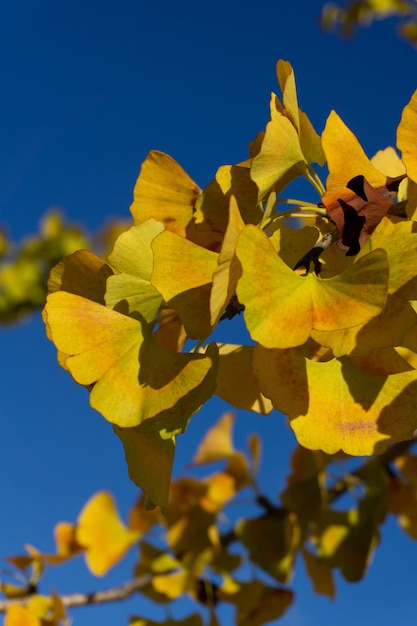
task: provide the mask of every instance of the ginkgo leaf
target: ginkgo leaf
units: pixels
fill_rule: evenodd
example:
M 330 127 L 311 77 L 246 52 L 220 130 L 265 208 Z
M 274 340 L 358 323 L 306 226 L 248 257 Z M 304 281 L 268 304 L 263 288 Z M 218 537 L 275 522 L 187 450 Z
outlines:
M 417 131 L 417 91 L 415 91 L 410 100 L 403 110 L 401 120 L 397 129 L 397 144 L 402 154 L 402 159 L 406 167 L 408 176 L 415 182 L 417 182 L 417 156 L 415 146 Z
M 104 576 L 108 570 L 121 560 L 125 554 L 138 540 L 140 536 L 140 532 L 129 530 L 121 521 L 113 498 L 109 492 L 98 492 L 86 504 L 78 517 L 76 534 L 78 543 L 85 548 L 85 558 L 90 571 L 97 576 Z
M 278 98 L 276 102 L 278 110 L 288 115 L 299 135 L 301 150 L 308 163 L 315 162 L 323 166 L 326 160 L 321 144 L 321 139 L 314 129 L 307 115 L 298 108 L 298 100 L 296 90 L 295 75 L 292 67 L 288 61 L 278 60 L 276 68 L 278 81 L 282 92 L 282 101 L 284 107 L 280 108 Z
M 296 350 L 270 350 L 256 345 L 254 355 L 254 366 L 260 380 L 262 392 L 269 397 L 276 408 L 289 416 L 291 426 L 300 444 L 310 449 L 319 449 L 329 454 L 333 454 L 340 450 L 352 455 L 370 455 L 382 453 L 389 444 L 412 438 L 417 425 L 415 402 L 417 387 L 417 370 L 386 376 L 375 376 L 360 370 L 346 357 L 325 362 L 312 362 Z
M 273 407 L 269 399 L 261 393 L 258 379 L 253 369 L 253 346 L 244 346 L 229 344 L 220 344 L 219 349 L 219 367 L 217 379 L 217 384 L 215 393 L 220 397 L 237 408 L 254 411 L 265 415 L 271 412 Z
M 140 428 L 121 428 L 114 425 L 114 431 L 123 444 L 130 479 L 144 491 L 147 497 L 147 507 L 159 505 L 163 510 L 167 509 L 171 476 L 175 450 L 175 437 L 162 439 L 158 432 L 141 432 Z
M 414 222 L 410 220 L 404 220 L 393 218 L 384 218 L 370 240 L 369 245 L 369 249 L 374 250 L 378 248 L 383 248 L 388 256 L 389 268 L 389 293 L 394 293 L 398 291 L 403 298 L 411 300 L 417 299 L 417 279 L 415 271 L 415 265 L 417 261 L 417 233 L 415 229 Z
M 152 321 L 156 316 L 162 300 L 161 296 L 150 282 L 153 266 L 153 255 L 151 245 L 152 240 L 163 230 L 163 224 L 152 219 L 150 219 L 138 226 L 134 226 L 119 236 L 112 251 L 107 260 L 109 264 L 116 273 L 108 279 L 105 297 L 106 305 L 128 315 L 138 311 L 147 321 Z
M 354 192 L 346 190 L 347 182 L 359 175 L 363 176 L 371 186 L 376 188 L 386 185 L 386 176 L 375 167 L 365 153 L 356 137 L 335 111 L 331 111 L 322 134 L 322 142 L 324 151 L 326 155 L 329 170 L 329 174 L 326 181 L 326 192 L 322 201 L 328 206 L 333 202 L 337 202 L 341 195 L 341 191 L 345 189 L 344 201 L 354 197 Z
M 251 560 L 253 561 L 277 580 L 283 583 L 288 582 L 292 576 L 294 561 L 301 538 L 301 530 L 294 513 L 280 518 L 267 515 L 257 518 L 240 520 L 235 527 L 235 532 L 249 552 Z
M 333 110 L 328 117 L 322 137 L 323 147 L 327 158 L 329 173 L 326 183 L 326 191 L 322 199 L 339 232 L 338 245 L 348 255 L 356 255 L 382 219 L 387 213 L 396 197 L 401 180 L 405 177 L 404 169 L 398 176 L 398 162 L 393 163 L 393 172 L 388 176 L 379 171 L 366 155 L 355 136 Z
M 236 247 L 238 238 L 241 231 L 245 225 L 240 214 L 238 206 L 233 195 L 230 200 L 229 211 L 229 221 L 220 252 L 217 260 L 218 266 L 213 275 L 212 282 L 212 287 L 210 295 L 210 313 L 211 311 L 210 325 L 214 327 L 220 318 L 231 298 L 236 288 L 237 281 L 241 272 L 240 265 L 235 255 Z
M 293 602 L 293 594 L 290 590 L 283 588 L 269 586 L 264 581 L 256 580 L 247 583 L 239 582 L 238 590 L 220 589 L 219 594 L 220 598 L 236 605 L 236 615 L 235 622 L 236 626 L 259 626 L 279 619 Z M 228 587 L 231 587 L 230 582 Z
M 217 421 L 215 425 L 208 430 L 201 441 L 193 458 L 193 464 L 199 465 L 216 461 L 229 457 L 235 453 L 232 435 L 235 416 L 232 412 L 227 412 Z
M 244 223 L 258 224 L 262 217 L 262 211 L 257 202 L 258 189 L 250 176 L 250 170 L 246 167 L 225 165 L 218 168 L 215 175 L 215 179 L 206 186 L 196 202 L 194 219 L 199 232 L 212 231 L 213 238 L 217 232 L 218 245 L 209 247 L 217 252 L 227 227 L 229 215 L 229 204 L 232 196 L 239 199 L 239 207 Z
M 315 593 L 327 596 L 331 598 L 335 598 L 335 587 L 332 570 L 323 558 L 322 559 L 304 548 L 302 548 L 302 553 L 307 572 L 313 584 Z
M 317 343 L 331 348 L 335 356 L 352 355 L 360 356 L 368 354 L 377 349 L 400 345 L 407 331 L 417 324 L 417 315 L 408 302 L 399 295 L 389 295 L 385 306 L 379 315 L 375 316 L 365 324 L 339 330 L 329 331 L 321 331 L 313 330 L 311 336 Z
M 406 174 L 406 169 L 395 148 L 389 146 L 383 150 L 379 150 L 370 160 L 372 164 L 382 173 L 389 177 L 398 177 Z
M 239 237 L 236 253 L 241 263 L 243 272 L 237 286 L 237 294 L 240 302 L 245 305 L 245 322 L 253 340 L 266 347 L 276 347 L 285 348 L 303 344 L 309 337 L 312 330 L 336 330 L 350 327 L 365 323 L 380 312 L 385 304 L 388 284 L 388 262 L 384 251 L 378 250 L 364 257 L 339 276 L 328 279 L 322 279 L 313 274 L 302 276 L 297 275 L 278 257 L 274 248 L 266 236 L 259 228 L 249 225 L 244 228 Z
M 175 353 L 164 349 L 154 341 L 151 330 L 143 320 L 134 319 L 81 297 L 62 292 L 49 295 L 45 311 L 50 335 L 58 350 L 67 355 L 65 365 L 77 382 L 83 385 L 94 385 L 90 394 L 90 404 L 108 420 L 122 427 L 132 427 L 168 409 L 172 409 L 187 394 L 200 386 L 213 366 L 216 355 L 187 354 Z M 158 430 L 163 429 L 162 425 L 158 422 Z
M 338 247 L 346 252 L 346 256 L 353 256 L 357 254 L 389 211 L 397 194 L 400 183 L 404 176 L 391 179 L 384 185 L 376 189 L 372 187 L 363 175 L 358 175 L 346 182 L 347 191 L 340 189 L 340 196 L 336 202 L 328 203 L 323 196 L 323 201 L 327 208 L 331 220 L 336 224 L 339 235 L 337 241 Z M 351 198 L 350 191 L 356 194 Z
M 217 268 L 218 256 L 219 255 L 165 230 L 152 241 L 152 247 L 154 255 L 154 266 L 151 280 L 152 284 L 162 295 L 167 305 L 179 313 L 188 336 L 193 339 L 206 337 L 211 332 L 210 315 L 210 297 L 212 278 Z
M 104 296 L 106 289 L 107 280 L 113 273 L 110 267 L 101 259 L 91 252 L 86 250 L 80 250 L 66 257 L 51 270 L 48 282 L 48 292 L 64 291 L 78 295 L 99 303 L 104 304 Z
M 141 170 L 134 189 L 134 200 L 130 208 L 135 226 L 151 218 L 163 223 L 166 229 L 185 237 L 187 232 L 187 228 L 192 220 L 194 204 L 201 190 L 177 162 L 168 155 L 162 152 L 153 150 L 148 155 L 142 165 Z
M 271 102 L 271 120 L 267 125 L 260 152 L 253 160 L 251 167 L 251 176 L 258 188 L 258 199 L 262 199 L 275 187 L 279 190 L 292 179 L 303 174 L 305 170 L 306 160 L 302 152 L 297 131 L 290 119 L 276 109 L 276 96 L 272 93 Z

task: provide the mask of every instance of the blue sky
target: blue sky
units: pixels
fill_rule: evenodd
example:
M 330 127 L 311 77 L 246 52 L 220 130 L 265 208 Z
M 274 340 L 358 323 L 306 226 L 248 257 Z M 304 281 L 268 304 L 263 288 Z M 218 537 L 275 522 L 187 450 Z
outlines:
M 395 142 L 395 131 L 402 109 L 417 86 L 417 52 L 396 37 L 392 20 L 379 23 L 348 41 L 321 32 L 317 23 L 322 3 L 316 0 L 282 3 L 265 0 L 215 0 L 199 3 L 188 1 L 145 3 L 135 0 L 71 1 L 16 0 L 0 3 L 0 223 L 15 241 L 35 231 L 44 211 L 59 205 L 69 219 L 96 231 L 113 217 L 126 218 L 140 164 L 150 149 L 160 149 L 172 155 L 202 187 L 210 181 L 219 165 L 237 162 L 247 157 L 247 145 L 268 121 L 270 91 L 276 91 L 275 64 L 278 58 L 288 59 L 295 68 L 300 104 L 320 132 L 331 109 L 335 109 L 357 136 L 369 155 Z M 60 520 L 74 520 L 92 493 L 105 488 L 113 492 L 124 515 L 138 492 L 128 480 L 121 447 L 108 424 L 89 407 L 87 393 L 56 365 L 55 350 L 45 337 L 39 314 L 28 320 L 0 331 L 2 356 L 0 468 L 3 506 L 0 540 L 0 555 L 20 554 L 25 541 L 51 551 L 53 525 Z M 314 595 L 300 565 L 293 580 L 297 600 L 280 624 L 284 626 L 345 625 L 355 623 L 408 624 L 414 609 L 416 546 L 398 530 L 394 519 L 383 527 L 382 544 L 364 582 L 353 586 L 338 580 L 338 594 L 334 602 Z M 236 426 L 237 444 L 245 445 L 248 432 L 260 432 L 266 439 L 262 475 L 266 490 L 272 495 L 282 490 L 294 439 L 281 414 L 265 417 L 242 412 Z M 62 593 L 106 587 L 128 578 L 133 554 L 127 564 L 119 566 L 103 582 L 89 578 L 81 561 L 52 572 L 44 591 L 55 585 Z M 165 615 L 135 599 L 119 606 L 74 611 L 75 626 L 124 624 L 128 613 L 141 612 L 161 621 Z M 216 399 L 195 416 L 186 435 L 179 440 L 175 476 L 184 471 L 203 432 L 228 407 Z M 242 330 L 243 321 L 236 321 L 235 339 Z

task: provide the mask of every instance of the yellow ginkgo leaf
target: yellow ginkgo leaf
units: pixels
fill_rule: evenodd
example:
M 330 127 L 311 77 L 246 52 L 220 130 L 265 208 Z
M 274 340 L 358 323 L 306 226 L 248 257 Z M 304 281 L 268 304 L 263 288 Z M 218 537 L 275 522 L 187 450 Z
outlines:
M 153 150 L 148 155 L 142 165 L 141 170 L 134 189 L 134 200 L 130 208 L 134 221 L 134 225 L 138 225 L 151 218 L 162 222 L 166 229 L 185 237 L 187 228 L 193 217 L 193 209 L 196 199 L 202 191 L 177 162 L 165 153 Z
M 120 235 L 116 242 L 112 252 L 106 260 L 116 273 L 108 279 L 105 297 L 106 305 L 127 314 L 138 312 L 148 321 L 153 321 L 161 304 L 162 297 L 150 283 L 150 279 L 153 267 L 153 255 L 151 245 L 152 240 L 163 230 L 163 225 L 155 220 L 150 219 L 138 226 L 134 226 Z
M 173 407 L 190 392 L 198 388 L 212 368 L 216 356 L 213 351 L 211 357 L 198 354 L 184 354 L 168 351 L 157 344 L 153 338 L 151 330 L 143 320 L 134 319 L 81 297 L 63 292 L 48 295 L 45 312 L 49 333 L 59 351 L 67 355 L 65 366 L 79 384 L 91 386 L 90 404 L 108 420 L 122 427 L 132 427 Z M 161 430 L 164 426 L 158 423 L 157 429 Z
M 398 291 L 403 298 L 411 300 L 417 299 L 417 279 L 415 269 L 417 261 L 417 234 L 413 221 L 395 218 L 384 218 L 371 238 L 369 242 L 369 250 L 375 250 L 379 248 L 383 248 L 388 256 L 389 268 L 389 293 L 394 293 Z
M 279 190 L 292 179 L 303 174 L 305 170 L 306 160 L 302 152 L 297 131 L 290 119 L 285 115 L 277 110 L 275 102 L 276 96 L 272 93 L 271 104 L 271 120 L 267 125 L 260 152 L 254 157 L 251 168 L 251 176 L 258 188 L 258 199 L 262 199 L 275 187 Z
M 406 174 L 406 169 L 396 150 L 392 147 L 388 147 L 383 150 L 379 150 L 370 160 L 373 165 L 382 173 L 389 177 L 398 177 Z
M 381 313 L 370 320 L 366 324 L 333 331 L 321 331 L 313 330 L 310 337 L 323 346 L 327 346 L 331 348 L 335 356 L 351 355 L 362 356 L 370 353 L 375 350 L 388 347 L 401 345 L 402 340 L 408 330 L 414 327 L 417 323 L 417 316 L 414 310 L 404 298 L 394 294 L 388 296 L 387 302 Z
M 292 67 L 288 61 L 278 60 L 276 68 L 278 81 L 282 92 L 282 105 L 281 107 L 278 98 L 276 101 L 277 109 L 281 112 L 286 114 L 292 122 L 298 133 L 302 152 L 308 163 L 317 163 L 323 166 L 326 160 L 321 144 L 321 139 L 314 129 L 307 115 L 298 108 L 298 100 L 296 90 L 295 75 Z
M 86 504 L 78 517 L 76 535 L 78 543 L 85 548 L 85 558 L 90 571 L 97 576 L 104 576 L 108 570 L 121 560 L 129 549 L 136 543 L 140 535 L 138 531 L 129 530 L 121 521 L 112 495 L 107 492 L 98 492 Z
M 327 206 L 341 198 L 341 190 L 345 189 L 345 193 L 343 197 L 346 201 L 355 194 L 346 190 L 346 183 L 355 177 L 360 175 L 364 177 L 372 187 L 377 188 L 385 185 L 387 176 L 381 173 L 371 162 L 365 153 L 356 137 L 340 118 L 336 112 L 332 111 L 327 119 L 325 128 L 322 135 L 323 148 L 326 155 L 329 171 L 326 183 L 326 192 L 322 200 Z
M 373 375 L 359 369 L 346 357 L 325 362 L 314 362 L 307 359 L 297 350 L 269 350 L 257 345 L 254 355 L 254 366 L 260 380 L 263 393 L 272 400 L 274 407 L 288 415 L 299 444 L 310 449 L 319 449 L 329 454 L 334 454 L 340 450 L 352 455 L 369 455 L 382 453 L 389 444 L 412 438 L 417 425 L 417 417 L 415 409 L 415 400 L 417 389 L 417 371 L 408 371 L 388 376 Z
M 42 622 L 36 615 L 32 613 L 28 607 L 20 605 L 13 605 L 8 607 L 6 611 L 6 615 L 4 621 L 4 626 L 41 626 Z
M 233 428 L 235 416 L 232 412 L 227 412 L 219 419 L 213 427 L 208 430 L 201 441 L 193 458 L 193 463 L 198 465 L 217 461 L 229 457 L 235 453 L 232 437 Z
M 401 119 L 397 131 L 397 144 L 402 154 L 402 159 L 406 167 L 408 176 L 415 182 L 417 182 L 417 154 L 415 149 L 417 134 L 417 91 L 415 91 L 410 100 L 403 110 Z
M 340 275 L 329 279 L 322 279 L 313 274 L 300 276 L 291 270 L 280 258 L 265 234 L 259 228 L 249 225 L 244 228 L 239 237 L 236 252 L 242 266 L 243 272 L 237 287 L 237 294 L 240 302 L 245 305 L 245 322 L 253 340 L 266 347 L 286 348 L 303 344 L 310 336 L 312 330 L 338 330 L 366 323 L 381 311 L 386 301 L 388 285 L 388 265 L 386 255 L 381 249 L 365 256 Z
M 210 297 L 210 306 L 211 316 L 210 323 L 212 327 L 216 325 L 230 300 L 236 288 L 237 281 L 241 272 L 240 265 L 235 255 L 236 247 L 238 238 L 241 231 L 245 225 L 240 214 L 238 206 L 233 195 L 230 200 L 229 213 L 229 223 L 223 240 L 221 249 L 217 260 L 218 266 L 213 275 Z
M 179 313 L 188 336 L 194 339 L 206 337 L 211 332 L 210 315 L 210 297 L 212 278 L 217 268 L 218 254 L 201 247 L 166 230 L 156 237 L 152 242 L 152 247 L 154 255 L 154 266 L 151 280 L 152 284 L 162 295 L 167 305 Z

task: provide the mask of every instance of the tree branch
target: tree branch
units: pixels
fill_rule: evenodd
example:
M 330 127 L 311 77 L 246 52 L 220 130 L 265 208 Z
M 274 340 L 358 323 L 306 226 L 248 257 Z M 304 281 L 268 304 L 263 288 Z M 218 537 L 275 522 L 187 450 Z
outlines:
M 128 598 L 148 585 L 152 578 L 152 574 L 145 574 L 123 584 L 118 587 L 105 590 L 101 590 L 90 593 L 75 593 L 64 596 L 60 596 L 60 598 L 66 608 L 71 608 L 110 602 L 122 601 Z M 31 596 L 29 595 L 19 599 L 11 598 L 0 601 L 0 614 L 4 614 L 9 607 L 13 605 L 25 605 Z

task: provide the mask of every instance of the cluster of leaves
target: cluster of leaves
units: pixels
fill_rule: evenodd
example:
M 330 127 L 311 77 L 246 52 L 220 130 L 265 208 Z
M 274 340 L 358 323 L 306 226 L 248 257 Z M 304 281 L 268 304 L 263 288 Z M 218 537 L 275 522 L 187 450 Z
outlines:
M 395 17 L 403 19 L 397 26 L 398 34 L 413 46 L 417 46 L 417 6 L 415 0 L 348 0 L 346 8 L 340 7 L 337 3 L 333 2 L 326 3 L 322 10 L 321 21 L 322 28 L 328 29 L 332 28 L 340 31 L 343 36 L 351 36 L 354 32 L 357 26 L 367 26 L 377 19 L 385 19 L 389 17 Z
M 11 242 L 5 232 L 0 232 L 0 324 L 4 324 L 14 322 L 31 312 L 44 306 L 47 292 L 46 284 L 51 268 L 64 257 L 81 248 L 93 248 L 105 254 L 110 251 L 117 236 L 128 227 L 127 223 L 116 223 L 104 228 L 102 232 L 93 237 L 86 234 L 84 229 L 66 222 L 59 211 L 53 210 L 45 215 L 41 221 L 39 234 L 27 238 L 18 244 Z
M 26 576 L 26 584 L 3 583 L 1 587 L 7 599 L 3 604 L 6 611 L 5 626 L 65 626 L 69 618 L 66 609 L 81 604 L 79 595 L 60 597 L 55 591 L 51 597 L 40 595 L 38 590 L 42 576 L 48 567 L 61 565 L 77 555 L 83 555 L 91 574 L 102 577 L 134 546 L 137 550 L 130 588 L 166 609 L 167 617 L 163 624 L 202 626 L 205 612 L 209 626 L 219 626 L 219 608 L 226 603 L 234 608 L 236 626 L 258 626 L 281 617 L 293 601 L 294 595 L 289 585 L 297 558 L 301 559 L 316 592 L 331 597 L 335 596 L 335 569 L 350 582 L 362 579 L 379 539 L 379 528 L 388 513 L 398 516 L 399 522 L 412 538 L 417 538 L 417 457 L 409 453 L 409 444 L 398 444 L 382 455 L 365 461 L 350 471 L 346 471 L 344 456 L 334 457 L 297 446 L 292 457 L 292 468 L 285 487 L 276 501 L 272 502 L 260 493 L 257 477 L 261 454 L 261 440 L 253 434 L 248 441 L 248 455 L 234 447 L 232 435 L 234 416 L 227 412 L 205 435 L 193 459 L 193 467 L 216 463 L 219 469 L 202 477 L 182 477 L 172 483 L 168 513 L 165 517 L 159 509 L 147 510 L 142 496 L 131 509 L 126 526 L 121 520 L 112 496 L 106 492 L 97 493 L 86 503 L 75 524 L 61 521 L 55 528 L 55 553 L 47 554 L 27 544 L 27 554 L 6 559 L 20 575 Z M 195 602 L 198 610 L 179 622 L 171 618 L 170 606 L 185 595 Z M 252 517 L 238 517 L 236 511 L 249 490 L 258 506 Z M 123 585 L 119 592 L 100 592 L 87 595 L 86 604 L 125 598 Z M 128 623 L 132 626 L 158 626 L 144 615 L 134 615 Z
M 289 62 L 279 61 L 276 68 L 283 99 L 271 94 L 271 120 L 250 146 L 250 158 L 235 166 L 220 166 L 213 181 L 202 191 L 173 159 L 161 152 L 151 152 L 141 168 L 131 209 L 135 225 L 120 235 L 106 262 L 85 249 L 68 256 L 52 270 L 44 316 L 48 335 L 58 349 L 58 360 L 77 382 L 90 390 L 90 404 L 110 422 L 124 446 L 130 478 L 146 492 L 149 504 L 167 505 L 176 435 L 184 432 L 192 415 L 215 393 L 236 407 L 266 414 L 274 408 L 287 415 L 300 445 L 332 455 L 340 450 L 352 455 L 381 454 L 389 444 L 412 438 L 417 426 L 415 403 L 417 387 L 417 272 L 416 194 L 417 168 L 417 91 L 405 108 L 397 132 L 402 161 L 393 148 L 386 148 L 369 161 L 355 136 L 333 110 L 320 137 L 298 104 L 294 74 Z M 246 346 L 209 341 L 218 324 L 242 309 L 249 336 Z M 316 203 L 281 197 L 284 190 L 299 176 L 308 180 L 318 197 Z M 325 187 L 312 164 L 329 167 Z M 283 225 L 287 218 L 299 218 L 309 226 L 296 227 Z M 398 192 L 402 203 L 393 204 Z M 278 210 L 285 204 L 296 208 Z

